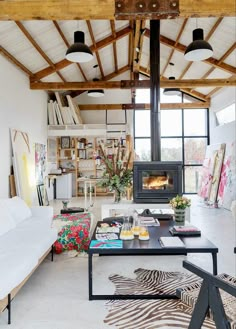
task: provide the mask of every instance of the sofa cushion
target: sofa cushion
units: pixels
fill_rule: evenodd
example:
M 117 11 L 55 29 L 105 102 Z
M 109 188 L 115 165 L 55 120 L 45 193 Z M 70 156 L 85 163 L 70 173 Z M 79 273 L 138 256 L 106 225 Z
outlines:
M 16 225 L 13 219 L 10 215 L 8 211 L 8 209 L 0 204 L 1 213 L 0 216 L 0 236 L 6 233 L 16 227 Z
M 26 219 L 32 216 L 32 213 L 30 209 L 25 202 L 25 201 L 20 198 L 16 196 L 17 197 L 10 198 L 5 200 L 5 205 L 16 224 L 17 225 Z
M 31 272 L 38 263 L 37 257 L 29 250 L 20 250 L 18 249 L 13 252 L 9 251 L 5 254 L 0 252 L 0 264 L 1 268 L 0 275 L 0 300 L 6 297 L 9 292 L 13 289 L 19 285 Z

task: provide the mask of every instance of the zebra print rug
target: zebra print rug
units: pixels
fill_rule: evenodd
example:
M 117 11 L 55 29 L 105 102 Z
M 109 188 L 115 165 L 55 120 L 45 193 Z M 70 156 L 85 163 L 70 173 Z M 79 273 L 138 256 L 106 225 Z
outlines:
M 186 329 L 190 323 L 192 308 L 181 301 L 182 300 L 120 300 L 110 301 L 106 304 L 109 310 L 108 314 L 104 320 L 105 323 L 119 329 Z M 153 270 L 138 269 L 133 272 L 137 275 L 135 279 L 128 278 L 118 275 L 113 275 L 109 277 L 116 287 L 115 294 L 160 294 L 167 293 L 171 294 L 175 293 L 176 288 L 183 288 L 187 286 L 194 287 L 199 284 L 199 278 L 192 274 L 177 272 L 168 272 Z M 214 329 L 216 328 L 212 320 L 206 319 L 201 329 Z

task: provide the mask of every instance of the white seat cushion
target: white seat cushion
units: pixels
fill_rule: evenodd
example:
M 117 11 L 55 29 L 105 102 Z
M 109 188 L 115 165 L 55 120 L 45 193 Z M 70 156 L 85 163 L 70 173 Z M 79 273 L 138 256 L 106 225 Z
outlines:
M 0 273 L 0 300 L 7 296 L 10 291 L 19 285 L 31 272 L 38 263 L 37 258 L 32 254 L 31 254 L 30 250 L 18 250 L 13 252 L 6 251 L 8 252 L 4 254 L 0 254 L 0 264 L 1 268 Z

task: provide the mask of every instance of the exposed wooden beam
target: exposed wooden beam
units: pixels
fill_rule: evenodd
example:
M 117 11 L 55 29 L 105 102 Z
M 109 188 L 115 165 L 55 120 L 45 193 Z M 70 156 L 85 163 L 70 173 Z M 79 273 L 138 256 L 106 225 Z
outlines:
M 27 68 L 21 63 L 12 55 L 5 49 L 1 46 L 0 47 L 0 54 L 1 54 L 8 60 L 16 66 L 22 71 L 28 75 L 29 77 L 34 78 L 34 74 Z
M 54 64 L 50 59 L 45 53 L 42 49 L 36 42 L 31 35 L 24 26 L 21 22 L 17 21 L 15 23 L 28 40 L 39 53 L 50 66 L 51 67 L 54 69 L 55 68 Z M 66 81 L 60 72 L 57 72 L 58 76 L 60 77 L 63 82 L 67 82 Z
M 104 77 L 104 81 L 106 81 L 110 80 L 123 73 L 128 71 L 129 69 L 130 71 L 130 67 L 127 65 L 121 68 L 117 70 L 119 71 L 111 73 Z
M 236 69 L 235 67 L 221 62 L 220 64 L 218 60 L 211 57 L 212 58 L 205 59 L 204 62 L 211 65 L 223 70 L 232 74 L 236 74 Z M 160 37 L 160 42 L 168 47 L 170 47 L 182 53 L 184 53 L 187 47 L 179 43 L 176 45 L 175 46 L 175 41 L 168 38 L 162 35 Z M 148 29 L 146 29 L 145 34 L 145 36 L 150 37 L 150 30 Z
M 93 45 L 94 50 L 97 60 L 97 61 L 100 71 L 102 79 L 104 78 L 104 73 L 100 57 L 97 47 L 96 42 L 94 36 L 94 35 L 91 24 L 89 20 L 86 21 L 88 28 L 89 32 Z M 96 78 L 98 78 L 97 76 Z
M 63 60 L 59 62 L 54 64 L 56 68 L 48 67 L 42 70 L 35 73 L 35 79 L 36 81 L 41 79 L 49 75 L 54 73 L 59 70 L 64 68 L 72 64 L 71 62 L 65 59 L 63 59 Z M 98 50 L 101 49 L 114 42 L 113 36 L 108 36 L 110 37 L 107 37 L 97 43 L 96 46 Z M 131 30 L 130 26 L 125 28 L 119 31 L 117 31 L 116 36 L 116 41 L 125 36 L 130 34 Z M 91 46 L 90 48 L 92 52 L 93 51 L 95 50 L 93 46 Z
M 56 22 L 58 21 L 53 21 L 53 23 L 55 27 L 60 35 L 68 49 L 70 46 L 70 45 L 64 34 L 61 29 L 58 23 Z M 80 64 L 78 63 L 76 63 L 77 66 L 85 81 L 87 81 L 87 79 L 82 69 Z
M 146 88 L 150 88 L 150 80 L 123 80 L 119 81 L 110 81 L 72 82 L 61 83 L 59 82 L 30 82 L 30 88 L 34 90 L 76 90 L 99 89 L 127 89 L 134 88 L 139 89 Z M 236 86 L 236 78 L 231 79 L 207 79 L 199 80 L 195 79 L 175 80 L 162 80 L 160 83 L 161 88 L 187 88 L 210 87 L 217 87 Z
M 145 109 L 150 109 L 150 103 L 136 104 L 129 103 L 131 104 L 90 104 L 88 105 L 78 104 L 80 110 L 88 110 L 86 111 L 95 110 L 124 110 Z M 209 102 L 204 102 L 184 103 L 164 103 L 160 104 L 160 108 L 163 110 L 174 109 L 183 109 L 181 108 L 188 109 L 189 109 L 210 108 L 210 102 L 208 101 Z
M 219 87 L 214 88 L 211 92 L 210 91 L 207 95 L 208 99 L 209 98 L 214 94 L 220 89 L 222 88 Z M 228 79 L 231 80 L 232 78 L 232 80 L 236 78 L 236 75 L 232 76 Z
M 179 41 L 182 34 L 187 23 L 188 19 L 184 19 L 181 27 L 177 37 L 175 41 L 175 47 L 176 47 Z M 176 49 L 172 48 L 169 56 L 163 69 L 161 73 L 161 78 L 163 77 L 168 66 L 168 65 L 171 61 L 171 59 L 175 50 Z
M 114 62 L 115 72 L 119 71 L 118 70 L 118 65 L 117 54 L 116 41 L 114 41 L 112 45 L 113 45 L 113 54 Z M 112 33 L 114 40 L 116 39 L 116 35 L 115 24 L 114 20 L 110 20 L 110 25 Z
M 3 20 L 52 20 L 79 20 L 86 19 L 84 20 L 97 19 L 114 19 L 115 9 L 115 0 L 105 0 L 97 2 L 97 0 L 78 1 L 70 0 L 46 0 L 42 1 L 36 0 L 2 0 L 0 3 L 0 19 Z M 188 0 L 179 0 L 179 5 L 180 17 L 207 17 L 214 16 L 218 17 L 225 16 L 235 16 L 235 3 L 231 0 L 218 1 L 212 0 L 200 0 L 196 1 Z M 149 19 L 149 15 L 147 12 L 147 19 Z

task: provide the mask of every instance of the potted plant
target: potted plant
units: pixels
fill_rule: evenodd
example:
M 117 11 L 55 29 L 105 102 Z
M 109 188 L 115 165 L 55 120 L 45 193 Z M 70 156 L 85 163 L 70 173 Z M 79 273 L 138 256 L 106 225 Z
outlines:
M 104 187 L 108 187 L 110 191 L 115 191 L 115 202 L 119 202 L 121 200 L 121 196 L 126 190 L 126 188 L 132 186 L 133 172 L 131 166 L 131 151 L 127 154 L 126 150 L 122 147 L 121 143 L 118 143 L 113 154 L 107 154 L 107 153 L 103 144 L 104 143 L 100 143 L 99 146 L 101 161 L 105 166 L 105 171 L 104 171 L 100 185 Z
M 171 207 L 174 211 L 175 215 L 175 221 L 182 222 L 186 221 L 185 220 L 185 214 L 186 208 L 191 206 L 191 200 L 183 196 L 177 195 L 177 196 L 171 199 L 169 203 Z

